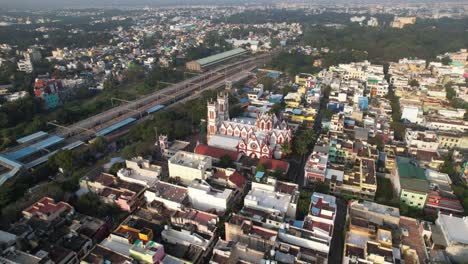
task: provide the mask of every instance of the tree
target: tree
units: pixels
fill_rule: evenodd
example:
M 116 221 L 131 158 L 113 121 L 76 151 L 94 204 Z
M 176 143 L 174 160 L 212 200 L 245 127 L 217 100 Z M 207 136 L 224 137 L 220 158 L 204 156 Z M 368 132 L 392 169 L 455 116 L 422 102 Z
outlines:
M 116 175 L 119 170 L 125 167 L 125 163 L 123 162 L 117 162 L 115 163 L 110 167 L 109 172 L 111 174 Z
M 258 163 L 256 167 L 256 171 L 259 172 L 259 171 L 262 172 L 266 172 L 267 169 L 265 164 L 263 163 Z
M 51 167 L 56 168 L 61 168 L 66 173 L 71 173 L 75 167 L 76 163 L 74 156 L 71 150 L 60 150 L 60 151 L 53 155 L 49 158 L 48 163 Z
M 378 150 L 381 151 L 383 151 L 385 144 L 381 136 L 380 135 L 376 135 L 375 137 L 369 139 L 368 142 L 373 145 L 376 145 Z
M 98 152 L 103 152 L 107 151 L 108 146 L 108 142 L 102 136 L 98 136 L 93 142 L 92 144 L 93 144 Z
M 297 138 L 294 142 L 295 149 L 298 154 L 302 156 L 303 155 L 307 153 L 308 148 L 307 144 L 308 145 L 304 138 Z
M 284 157 L 285 156 L 289 156 L 292 152 L 292 147 L 290 143 L 286 141 L 282 144 L 281 145 L 281 151 Z
M 230 156 L 226 154 L 224 155 L 220 158 L 219 166 L 223 168 L 233 168 L 234 166 L 234 164 Z
M 270 175 L 277 179 L 282 180 L 283 180 L 284 173 L 281 169 L 277 169 Z
M 259 84 L 263 84 L 264 88 L 264 90 L 271 91 L 273 89 L 274 83 L 275 82 L 273 78 L 266 76 L 264 76 L 260 78 L 259 77 L 258 82 Z
M 419 82 L 415 79 L 413 79 L 409 81 L 408 84 L 409 85 L 412 87 L 418 87 L 420 86 Z
M 456 98 L 457 94 L 456 96 L 456 91 L 454 90 L 452 86 L 453 84 L 452 82 L 448 82 L 445 86 L 446 94 L 446 98 L 450 101 L 451 101 Z
M 273 104 L 269 111 L 271 113 L 273 113 L 277 115 L 284 109 L 284 107 L 282 103 L 276 103 L 274 104 Z
M 452 61 L 450 57 L 446 56 L 442 58 L 441 61 L 443 65 L 449 65 Z

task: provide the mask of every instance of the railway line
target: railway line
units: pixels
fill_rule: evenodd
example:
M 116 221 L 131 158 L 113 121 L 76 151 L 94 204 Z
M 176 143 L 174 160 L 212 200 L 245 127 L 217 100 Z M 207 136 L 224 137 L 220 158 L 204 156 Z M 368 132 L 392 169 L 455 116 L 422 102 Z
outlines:
M 216 89 L 224 85 L 227 81 L 231 81 L 235 82 L 248 76 L 249 72 L 261 64 L 268 58 L 269 54 L 262 54 L 262 55 L 230 63 L 216 68 L 153 93 L 125 104 L 120 105 L 71 125 L 66 128 L 59 129 L 56 134 L 62 137 L 77 140 L 88 141 L 95 137 L 97 132 L 127 119 L 132 118 L 139 120 L 143 120 L 148 115 L 147 111 L 158 105 L 163 105 L 168 106 L 191 99 L 198 97 L 202 91 Z

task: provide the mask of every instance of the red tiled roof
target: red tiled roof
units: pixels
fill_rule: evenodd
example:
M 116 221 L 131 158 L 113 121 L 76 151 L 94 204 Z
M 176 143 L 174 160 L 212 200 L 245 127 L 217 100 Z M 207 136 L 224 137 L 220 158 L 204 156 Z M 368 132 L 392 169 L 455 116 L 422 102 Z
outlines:
M 229 177 L 229 181 L 233 183 L 239 188 L 244 188 L 246 181 L 245 177 L 237 172 L 235 172 Z
M 226 155 L 230 156 L 232 161 L 238 161 L 239 157 L 239 153 L 235 152 L 237 151 L 232 151 L 214 147 L 206 145 L 198 145 L 197 147 L 196 145 L 194 152 L 197 154 L 199 154 L 213 157 L 218 159 L 225 155 Z
M 53 199 L 49 197 L 43 197 L 43 198 L 23 211 L 32 215 L 39 214 L 52 214 L 63 209 L 67 209 L 70 210 L 74 208 L 67 203 L 63 202 L 55 203 Z
M 269 170 L 273 170 L 273 171 L 277 170 L 281 170 L 282 171 L 285 173 L 288 171 L 289 167 L 289 163 L 281 160 L 277 160 L 265 158 L 261 158 L 259 162 L 260 163 L 265 164 L 266 168 Z

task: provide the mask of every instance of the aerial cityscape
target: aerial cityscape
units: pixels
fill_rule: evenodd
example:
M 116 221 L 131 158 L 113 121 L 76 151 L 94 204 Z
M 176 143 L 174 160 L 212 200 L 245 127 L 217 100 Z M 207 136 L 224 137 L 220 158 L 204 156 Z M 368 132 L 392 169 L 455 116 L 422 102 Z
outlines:
M 444 0 L 349 0 L 258 0 L 133 0 L 65 1 L 2 0 L 0 7 L 0 264 L 109 264 L 158 263 L 347 264 L 383 264 L 468 263 L 468 1 Z

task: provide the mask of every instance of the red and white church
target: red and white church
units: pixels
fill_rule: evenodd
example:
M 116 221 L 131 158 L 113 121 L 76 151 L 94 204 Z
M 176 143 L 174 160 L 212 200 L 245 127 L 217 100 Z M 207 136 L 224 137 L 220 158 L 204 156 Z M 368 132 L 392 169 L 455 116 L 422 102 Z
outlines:
M 217 100 L 208 102 L 207 133 L 207 139 L 208 145 L 229 150 L 234 150 L 252 158 L 271 158 L 280 159 L 282 155 L 281 150 L 281 145 L 286 142 L 291 143 L 293 132 L 284 120 L 280 120 L 275 114 L 265 113 L 259 114 L 257 118 L 242 118 L 229 119 L 229 95 L 226 91 L 218 94 Z

